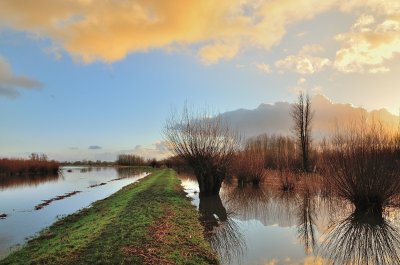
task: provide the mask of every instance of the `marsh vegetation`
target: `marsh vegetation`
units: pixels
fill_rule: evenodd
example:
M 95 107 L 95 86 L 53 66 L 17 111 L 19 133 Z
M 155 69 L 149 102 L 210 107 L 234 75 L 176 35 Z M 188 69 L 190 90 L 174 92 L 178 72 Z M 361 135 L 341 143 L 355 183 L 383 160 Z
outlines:
M 40 154 L 32 153 L 29 159 L 14 159 L 4 158 L 0 159 L 0 178 L 8 177 L 13 176 L 24 176 L 28 175 L 32 176 L 43 175 L 53 175 L 57 174 L 60 167 L 60 163 L 53 160 L 49 161 L 45 154 Z
M 255 254 L 250 250 L 248 255 L 246 245 L 250 244 L 252 248 L 263 248 L 253 244 L 248 233 L 242 233 L 243 229 L 242 223 L 253 224 L 254 219 L 264 225 L 266 230 L 274 230 L 270 225 L 288 226 L 294 228 L 295 239 L 302 248 L 304 256 L 300 255 L 298 260 L 313 256 L 315 264 L 400 264 L 400 243 L 398 239 L 400 214 L 400 133 L 399 128 L 390 127 L 378 120 L 369 120 L 363 117 L 348 124 L 337 127 L 328 139 L 312 139 L 312 124 L 314 112 L 309 97 L 301 94 L 292 109 L 293 130 L 286 135 L 262 135 L 244 140 L 236 135 L 218 116 L 194 116 L 185 110 L 181 119 L 170 120 L 167 124 L 167 138 L 177 159 L 182 159 L 180 168 L 191 168 L 199 186 L 199 210 L 203 215 L 202 220 L 206 228 L 206 236 L 214 249 L 227 264 L 241 264 L 237 260 L 240 255 L 245 260 L 244 264 L 258 263 L 250 256 Z M 223 188 L 204 193 L 204 182 L 213 181 L 218 174 L 213 172 L 223 172 L 224 177 L 218 178 L 217 186 Z M 207 155 L 208 162 L 204 163 L 206 150 L 217 150 L 226 155 L 224 148 L 228 148 L 229 158 L 221 155 Z M 216 162 L 222 157 L 230 162 L 221 163 L 223 170 L 219 169 Z M 260 244 L 270 242 L 268 238 L 262 239 L 253 239 Z M 286 264 L 276 261 L 271 255 L 272 264 Z M 207 135 L 206 141 L 199 141 L 203 135 Z M 263 233 L 263 226 L 256 231 Z M 197 193 L 188 193 L 195 198 Z M 235 139 L 230 141 L 222 141 L 222 139 Z M 272 250 L 264 250 L 270 254 Z

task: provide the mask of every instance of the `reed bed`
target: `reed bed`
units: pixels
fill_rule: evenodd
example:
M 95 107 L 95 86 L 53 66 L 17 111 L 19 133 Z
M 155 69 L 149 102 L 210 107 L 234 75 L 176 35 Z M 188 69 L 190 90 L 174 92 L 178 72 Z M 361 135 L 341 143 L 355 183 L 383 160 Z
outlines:
M 0 177 L 9 176 L 32 175 L 41 175 L 54 174 L 58 173 L 59 167 L 60 167 L 60 163 L 54 160 L 50 161 L 46 160 L 28 159 L 10 159 L 4 158 L 0 160 Z

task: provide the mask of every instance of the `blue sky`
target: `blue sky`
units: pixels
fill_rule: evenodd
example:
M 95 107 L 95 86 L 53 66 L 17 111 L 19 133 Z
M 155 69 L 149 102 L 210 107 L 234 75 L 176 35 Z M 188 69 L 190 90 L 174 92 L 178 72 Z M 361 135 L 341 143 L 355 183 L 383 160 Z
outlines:
M 397 1 L 301 1 L 184 1 L 161 2 L 157 1 L 99 1 L 81 0 L 53 1 L 45 0 L 33 1 L 5 0 L 0 3 L 0 156 L 26 156 L 31 152 L 47 153 L 52 158 L 63 160 L 88 159 L 102 159 L 113 160 L 119 152 L 133 152 L 147 156 L 158 156 L 163 154 L 161 128 L 172 108 L 180 109 L 186 101 L 199 108 L 206 106 L 220 112 L 242 108 L 256 108 L 259 104 L 294 100 L 299 89 L 322 94 L 337 102 L 345 102 L 371 109 L 383 107 L 396 114 L 400 105 L 400 91 L 398 87 L 400 42 L 400 6 Z M 89 149 L 90 145 L 101 148 Z

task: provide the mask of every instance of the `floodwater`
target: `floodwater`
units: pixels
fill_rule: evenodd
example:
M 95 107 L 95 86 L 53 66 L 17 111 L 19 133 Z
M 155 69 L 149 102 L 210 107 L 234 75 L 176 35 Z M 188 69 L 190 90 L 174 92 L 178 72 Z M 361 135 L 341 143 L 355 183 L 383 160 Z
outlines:
M 200 212 L 202 222 L 205 228 L 206 237 L 211 246 L 218 254 L 223 264 L 268 265 L 291 265 L 352 264 L 400 264 L 400 215 L 397 209 L 389 208 L 378 214 L 359 214 L 351 204 L 337 198 L 330 198 L 319 192 L 307 190 L 286 192 L 268 186 L 254 187 L 239 187 L 235 184 L 224 184 L 220 192 L 220 196 L 204 198 L 199 198 L 197 181 L 187 176 L 181 176 L 182 184 L 194 204 Z
M 140 179 L 148 174 L 145 172 L 140 172 L 131 168 L 71 167 L 63 167 L 58 175 L 37 177 L 26 177 L 3 179 L 0 180 L 0 214 L 5 214 L 8 216 L 4 219 L 0 219 L 0 258 L 4 257 L 12 251 L 16 249 L 28 239 L 53 223 L 60 217 L 73 213 L 82 208 L 90 206 L 93 202 L 107 197 L 114 193 L 123 187 Z M 34 210 L 46 200 L 50 200 L 66 194 L 71 194 L 75 191 L 79 192 L 68 197 L 56 200 L 48 201 L 48 205 L 44 205 L 40 210 Z

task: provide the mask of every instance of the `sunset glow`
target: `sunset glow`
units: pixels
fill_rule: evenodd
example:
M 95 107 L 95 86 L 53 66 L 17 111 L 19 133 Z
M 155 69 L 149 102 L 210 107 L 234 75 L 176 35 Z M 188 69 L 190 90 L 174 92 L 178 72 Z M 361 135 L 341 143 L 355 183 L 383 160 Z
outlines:
M 304 90 L 313 95 L 323 94 L 333 102 L 347 103 L 370 110 L 385 108 L 394 115 L 398 115 L 400 104 L 399 74 L 400 70 L 400 2 L 396 0 L 298 0 L 220 0 L 187 1 L 127 0 L 121 1 L 67 0 L 63 1 L 43 0 L 1 0 L 0 5 L 0 117 L 1 125 L 0 156 L 25 157 L 32 152 L 47 153 L 49 157 L 61 160 L 82 159 L 114 160 L 117 154 L 130 151 L 148 157 L 164 157 L 168 152 L 164 145 L 161 130 L 168 113 L 174 108 L 180 109 L 186 101 L 196 106 L 210 106 L 220 112 L 257 108 L 261 103 L 294 102 L 298 92 Z

